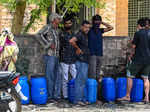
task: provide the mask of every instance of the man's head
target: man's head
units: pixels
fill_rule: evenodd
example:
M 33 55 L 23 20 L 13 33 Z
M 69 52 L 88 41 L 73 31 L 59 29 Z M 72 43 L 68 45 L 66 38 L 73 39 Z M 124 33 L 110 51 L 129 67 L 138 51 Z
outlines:
M 56 13 L 52 13 L 49 18 L 50 22 L 56 27 L 58 27 L 58 26 L 61 21 L 61 16 Z
M 150 19 L 146 17 L 145 19 L 146 23 L 146 27 L 145 25 L 146 29 L 150 29 Z
M 68 17 L 64 18 L 64 29 L 67 30 L 71 30 L 73 23 L 73 21 L 71 17 Z
M 93 27 L 98 28 L 99 28 L 100 25 L 102 21 L 102 19 L 100 15 L 95 15 L 94 17 L 93 15 L 92 21 Z
M 82 23 L 81 27 L 82 33 L 83 31 L 86 35 L 89 31 L 90 29 L 90 25 L 91 26 L 89 21 L 84 20 Z
M 142 29 L 146 27 L 146 22 L 145 18 L 142 18 L 138 20 L 137 23 L 138 27 L 137 25 L 138 29 Z

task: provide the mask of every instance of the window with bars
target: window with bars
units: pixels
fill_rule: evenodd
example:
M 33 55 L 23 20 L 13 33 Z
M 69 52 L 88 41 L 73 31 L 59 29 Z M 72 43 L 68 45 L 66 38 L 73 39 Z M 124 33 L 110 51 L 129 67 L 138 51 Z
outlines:
M 129 23 L 128 28 L 128 33 L 130 37 L 133 37 L 135 30 L 136 32 L 137 21 L 139 18 L 144 17 L 149 17 L 150 19 L 150 0 L 129 0 L 128 3 L 129 1 L 128 6 L 128 14 L 129 12 L 128 17 L 128 22 L 129 20 L 128 25 Z

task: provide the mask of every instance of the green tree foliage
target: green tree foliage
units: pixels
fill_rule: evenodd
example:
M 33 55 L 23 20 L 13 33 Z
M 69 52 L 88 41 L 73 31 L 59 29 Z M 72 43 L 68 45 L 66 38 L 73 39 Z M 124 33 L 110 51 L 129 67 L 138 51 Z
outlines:
M 23 32 L 27 32 L 30 28 L 36 21 L 36 20 L 40 20 L 42 18 L 40 18 L 42 14 L 48 14 L 48 8 L 52 5 L 53 1 L 53 0 L 0 0 L 0 3 L 5 4 L 5 5 L 7 8 L 16 12 L 17 11 L 19 11 L 19 9 L 16 10 L 17 6 L 18 4 L 19 6 L 18 2 L 21 3 L 21 1 L 24 1 L 27 5 L 31 4 L 35 4 L 37 7 L 37 8 L 32 10 L 31 13 L 30 21 L 29 22 L 25 27 Z M 56 0 L 57 7 L 59 11 L 58 11 L 60 15 L 66 14 L 64 12 L 68 11 L 67 12 L 67 13 L 71 12 L 75 12 L 75 13 L 80 11 L 80 7 L 84 5 L 88 7 L 93 7 L 104 8 L 105 4 L 105 0 L 98 0 L 100 1 L 96 0 Z M 24 19 L 20 20 L 18 21 L 24 21 L 22 20 Z M 15 22 L 14 26 L 16 24 Z M 18 14 L 17 16 L 19 16 Z
M 60 7 L 62 6 L 63 4 L 63 8 L 64 9 L 60 8 L 60 11 L 63 11 L 61 12 L 62 14 L 64 10 L 62 10 L 68 8 L 68 11 L 75 12 L 79 12 L 81 6 L 84 5 L 90 8 L 91 7 L 104 8 L 105 4 L 104 0 L 98 0 L 100 1 L 96 0 L 57 0 L 57 6 Z

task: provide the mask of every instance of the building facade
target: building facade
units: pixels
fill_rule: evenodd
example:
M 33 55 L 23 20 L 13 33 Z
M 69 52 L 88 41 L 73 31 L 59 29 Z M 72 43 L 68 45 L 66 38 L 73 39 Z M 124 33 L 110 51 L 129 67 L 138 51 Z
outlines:
M 79 18 L 79 23 L 76 24 L 75 27 L 78 28 L 83 20 L 91 20 L 92 16 L 96 14 L 98 14 L 102 16 L 103 21 L 104 21 L 110 24 L 114 27 L 114 30 L 111 31 L 105 34 L 105 36 L 128 36 L 133 37 L 135 30 L 136 32 L 137 21 L 139 18 L 144 17 L 149 17 L 150 19 L 150 0 L 105 0 L 106 4 L 104 9 L 82 7 L 80 11 L 78 16 Z M 0 30 L 4 27 L 10 27 L 11 29 L 11 23 L 13 16 L 13 12 L 11 12 L 4 7 L 2 6 L 0 6 Z M 33 34 L 35 33 L 42 27 L 47 23 L 47 18 L 48 17 L 44 16 L 42 17 L 42 21 L 37 22 L 38 24 L 37 23 L 33 29 L 32 27 L 28 33 L 32 33 Z M 36 7 L 31 5 L 26 9 L 25 18 L 24 24 L 28 24 L 27 23 L 30 18 L 29 12 L 30 12 L 32 8 L 34 8 Z M 53 13 L 54 11 L 55 13 L 56 7 L 53 6 L 52 9 Z

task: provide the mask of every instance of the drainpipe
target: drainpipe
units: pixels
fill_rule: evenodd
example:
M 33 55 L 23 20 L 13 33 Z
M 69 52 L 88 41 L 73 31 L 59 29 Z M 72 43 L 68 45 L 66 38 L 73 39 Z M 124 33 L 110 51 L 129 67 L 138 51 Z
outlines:
M 92 7 L 92 16 L 96 15 L 95 14 L 95 9 L 96 8 Z
M 47 22 L 48 25 L 50 23 L 49 18 L 50 14 L 52 13 L 56 13 L 56 0 L 52 0 L 54 1 L 51 3 L 53 3 L 48 9 Z
M 56 0 L 53 0 L 52 11 L 54 13 L 56 13 Z
M 89 18 L 89 8 L 85 6 L 85 11 L 86 9 L 85 13 L 86 17 L 85 17 L 87 21 Z

